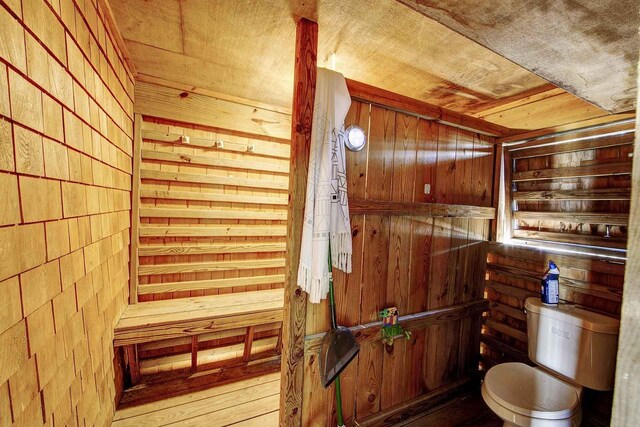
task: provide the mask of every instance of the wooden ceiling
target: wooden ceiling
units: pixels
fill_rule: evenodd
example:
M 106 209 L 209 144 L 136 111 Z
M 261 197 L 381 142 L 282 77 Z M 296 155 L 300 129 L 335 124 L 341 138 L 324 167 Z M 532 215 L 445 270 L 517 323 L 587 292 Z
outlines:
M 272 105 L 279 109 L 290 109 L 292 97 L 295 21 L 299 16 L 314 18 L 319 24 L 319 66 L 329 66 L 332 53 L 336 53 L 336 69 L 349 78 L 512 128 L 526 130 L 554 127 L 585 120 L 610 120 L 608 112 L 555 87 L 533 73 L 417 11 L 395 0 L 319 0 L 315 2 L 295 0 L 109 0 L 118 25 L 137 70 L 139 80 L 173 82 L 184 86 L 226 94 Z

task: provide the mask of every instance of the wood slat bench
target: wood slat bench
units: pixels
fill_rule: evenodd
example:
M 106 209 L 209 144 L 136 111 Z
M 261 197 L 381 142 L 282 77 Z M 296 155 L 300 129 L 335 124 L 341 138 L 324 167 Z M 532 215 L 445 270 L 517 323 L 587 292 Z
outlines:
M 245 340 L 244 362 L 249 361 L 256 326 L 283 321 L 284 294 L 282 289 L 265 290 L 158 301 L 144 302 L 128 306 L 115 328 L 114 337 L 114 347 L 124 346 L 132 384 L 137 384 L 140 378 L 136 344 L 190 336 L 192 340 L 192 351 L 193 357 L 192 370 L 197 370 L 198 335 L 239 328 L 247 328 Z M 278 350 L 281 344 L 281 337 L 278 344 Z

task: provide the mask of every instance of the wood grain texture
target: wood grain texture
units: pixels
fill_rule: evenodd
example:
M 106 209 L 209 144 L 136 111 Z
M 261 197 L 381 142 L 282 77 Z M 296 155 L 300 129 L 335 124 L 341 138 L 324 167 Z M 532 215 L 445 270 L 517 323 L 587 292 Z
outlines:
M 418 216 L 427 218 L 444 217 L 489 219 L 495 219 L 495 208 L 464 205 L 433 203 L 399 202 L 374 200 L 350 199 L 350 214 L 355 215 L 362 214 L 392 216 Z
M 628 250 L 628 262 L 626 267 L 620 333 L 613 407 L 612 426 L 620 427 L 634 423 L 636 419 L 640 418 L 640 407 L 637 403 L 638 396 L 640 396 L 640 382 L 638 376 L 637 362 L 640 357 L 640 340 L 636 331 L 640 325 L 640 319 L 638 315 L 638 306 L 640 302 L 640 248 L 638 244 L 640 240 L 640 157 L 636 154 L 633 159 L 632 196 L 630 209 L 629 238 L 630 244 Z M 636 130 L 635 151 L 637 154 L 640 146 L 640 118 L 636 117 Z
M 291 131 L 291 159 L 290 164 L 286 267 L 285 272 L 283 336 L 279 423 L 281 427 L 302 426 L 303 404 L 302 398 L 304 385 L 304 336 L 306 328 L 306 296 L 297 285 L 297 275 L 302 234 L 307 175 L 311 140 L 311 132 L 315 93 L 318 38 L 318 24 L 302 18 L 297 24 L 296 31 L 295 65 L 294 72 L 294 88 Z
M 509 129 L 486 121 L 461 114 L 445 108 L 443 108 L 372 86 L 359 82 L 347 79 L 347 86 L 352 97 L 360 100 L 405 112 L 409 112 L 422 117 L 422 118 L 434 120 L 441 123 L 460 128 L 479 132 L 492 136 L 505 136 L 510 134 Z

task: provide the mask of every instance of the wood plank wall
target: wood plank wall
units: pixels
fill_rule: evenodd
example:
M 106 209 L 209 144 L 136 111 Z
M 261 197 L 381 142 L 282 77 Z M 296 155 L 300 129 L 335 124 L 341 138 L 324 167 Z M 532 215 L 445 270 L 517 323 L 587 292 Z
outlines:
M 378 320 L 378 311 L 389 306 L 398 306 L 401 315 L 414 313 L 482 299 L 486 248 L 483 240 L 488 238 L 489 220 L 462 218 L 429 218 L 370 215 L 352 215 L 353 253 L 353 272 L 349 275 L 339 272 L 335 274 L 338 321 L 341 325 L 350 326 Z M 354 101 L 345 124 L 358 124 L 366 130 L 369 140 L 366 149 L 357 153 L 347 151 L 348 190 L 350 198 L 398 202 L 433 202 L 490 206 L 492 195 L 494 148 L 489 138 L 363 102 Z M 346 422 L 361 421 L 429 392 L 454 383 L 465 375 L 465 370 L 477 368 L 477 362 L 479 316 L 456 320 L 414 331 L 411 340 L 399 340 L 386 349 L 380 341 L 365 342 L 358 356 L 342 374 L 343 405 Z M 302 426 L 335 425 L 333 386 L 324 391 L 320 383 L 317 355 L 310 352 L 305 355 L 305 371 Z M 308 305 L 306 325 L 307 335 L 329 330 L 328 307 L 324 304 Z M 424 184 L 431 184 L 431 194 L 424 194 Z
M 0 425 L 88 425 L 97 426 L 110 425 L 117 393 L 114 376 L 113 326 L 126 306 L 128 297 L 128 279 L 133 101 L 133 81 L 110 32 L 104 10 L 94 1 L 75 1 L 13 0 L 0 3 L 0 231 Z
M 613 125 L 590 131 L 576 131 L 557 138 L 547 138 L 507 148 L 508 154 L 513 163 L 511 180 L 513 205 L 513 236 L 517 239 L 579 244 L 622 249 L 626 248 L 629 210 L 631 160 L 634 136 L 632 121 L 621 125 Z
M 139 261 L 137 294 L 139 302 L 282 288 L 284 279 L 284 259 L 287 211 L 286 213 L 290 143 L 287 139 L 269 136 L 272 130 L 255 128 L 255 117 L 276 113 L 256 111 L 260 109 L 199 95 L 197 105 L 210 112 L 205 126 L 195 112 L 190 116 L 190 107 L 184 104 L 196 96 L 189 92 L 166 101 L 163 97 L 167 88 L 148 84 L 136 84 L 136 112 L 143 112 L 140 175 L 141 179 L 139 205 L 140 213 Z M 191 338 L 187 338 L 137 345 L 143 375 L 190 367 L 190 358 L 185 357 L 191 350 Z M 245 328 L 220 334 L 206 334 L 199 337 L 198 348 L 204 350 L 224 345 L 231 349 L 245 335 Z M 275 349 L 280 324 L 256 330 L 256 352 Z M 165 102 L 178 102 L 182 105 L 166 105 Z M 222 361 L 214 354 L 210 361 Z M 232 122 L 233 129 L 222 128 Z M 254 135 L 246 130 L 263 132 Z M 176 121 L 172 117 L 193 122 Z M 277 113 L 281 121 L 285 114 Z M 163 118 L 150 115 L 161 113 Z

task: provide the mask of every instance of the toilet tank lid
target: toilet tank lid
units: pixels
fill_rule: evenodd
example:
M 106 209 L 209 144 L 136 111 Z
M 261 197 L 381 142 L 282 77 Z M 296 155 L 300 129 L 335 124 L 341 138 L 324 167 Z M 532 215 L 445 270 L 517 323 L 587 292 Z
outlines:
M 574 325 L 593 332 L 607 334 L 618 334 L 620 323 L 618 319 L 607 316 L 587 310 L 574 305 L 566 304 L 559 304 L 558 307 L 553 307 L 544 305 L 539 298 L 531 297 L 526 299 L 525 306 L 526 310 L 534 313 L 553 318 L 560 321 Z

